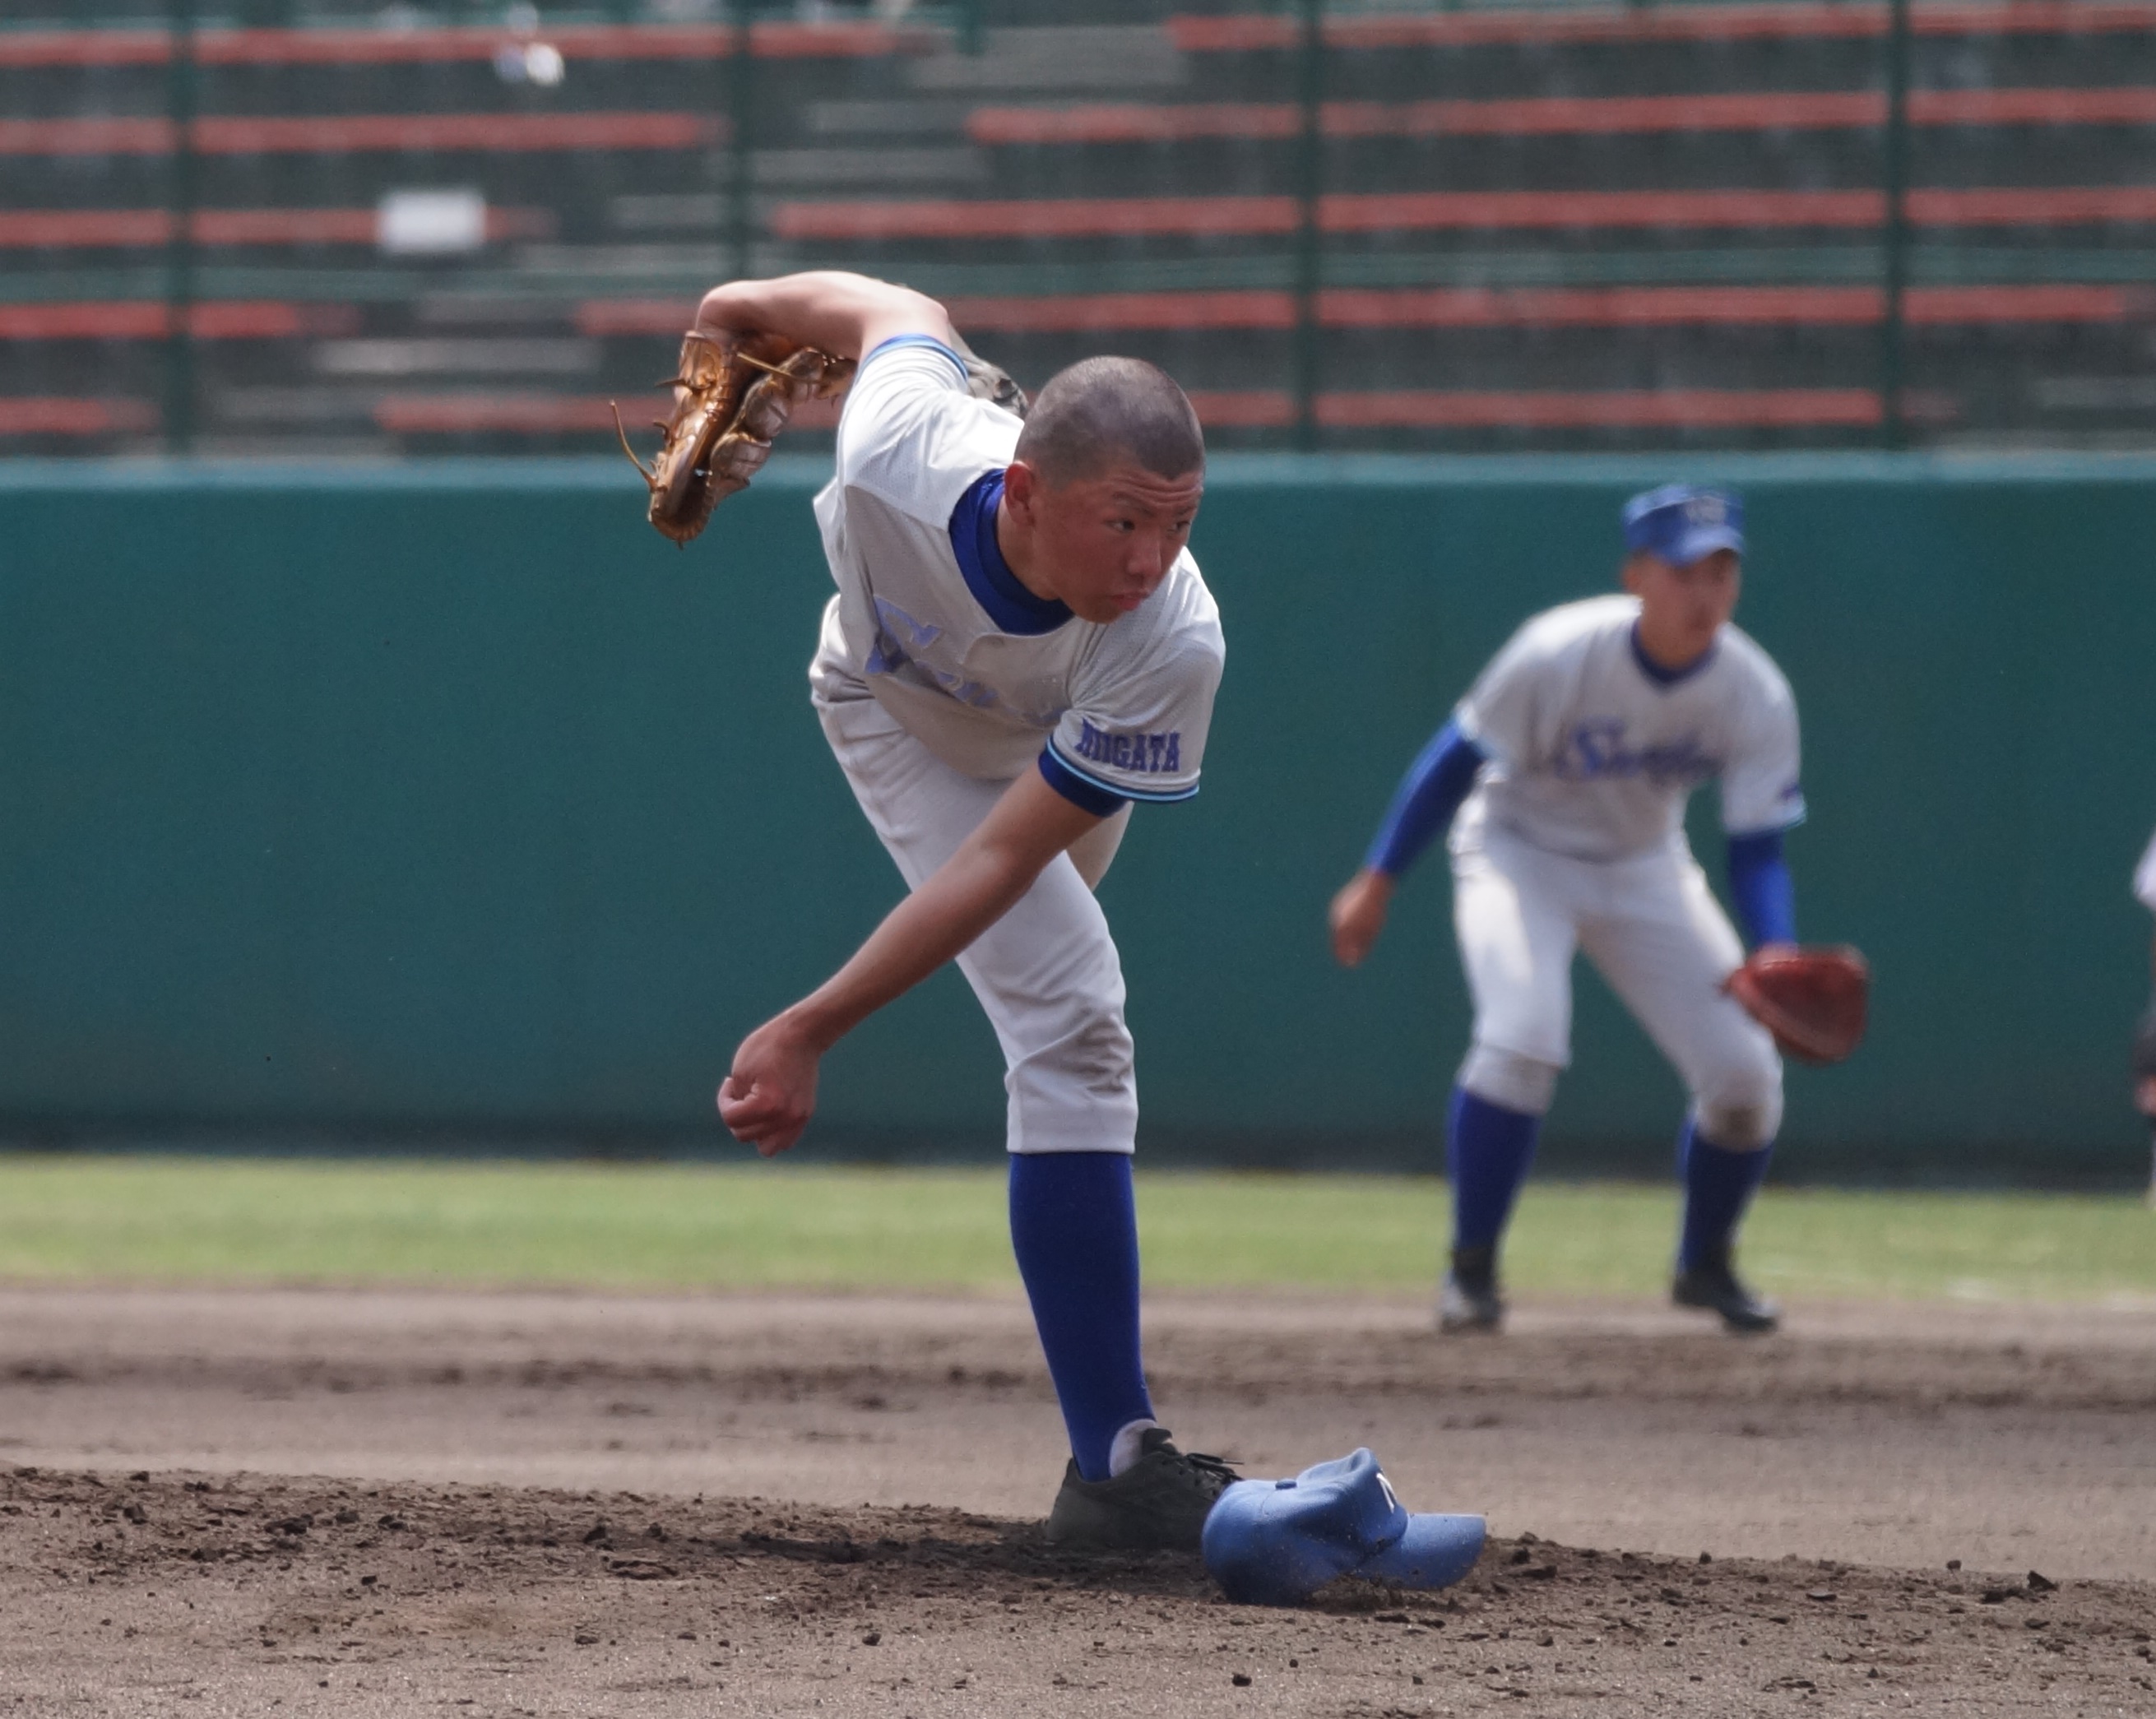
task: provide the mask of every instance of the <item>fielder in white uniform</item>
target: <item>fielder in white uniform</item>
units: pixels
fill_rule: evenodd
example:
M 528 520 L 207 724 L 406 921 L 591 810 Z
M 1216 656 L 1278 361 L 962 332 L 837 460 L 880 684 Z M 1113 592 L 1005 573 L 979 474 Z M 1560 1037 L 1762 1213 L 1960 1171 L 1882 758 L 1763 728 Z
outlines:
M 1202 434 L 1187 398 L 1165 373 L 1133 359 L 1090 359 L 1050 379 L 1024 418 L 971 393 L 960 341 L 941 305 L 906 289 L 852 275 L 819 273 L 717 287 L 702 301 L 698 324 L 721 335 L 767 330 L 860 361 L 837 431 L 836 472 L 814 505 L 837 594 L 828 608 L 809 675 L 814 706 L 857 800 L 911 891 L 836 976 L 743 1041 L 718 1100 L 727 1127 L 768 1157 L 793 1145 L 810 1119 L 819 1056 L 864 1017 L 955 958 L 988 1016 L 1006 1057 L 1012 1239 L 1073 1447 L 1049 1532 L 1060 1542 L 1196 1549 L 1205 1512 L 1234 1475 L 1219 1460 L 1178 1450 L 1154 1420 L 1138 1347 L 1138 1256 L 1130 1172 L 1138 1106 L 1118 955 L 1093 892 L 1137 802 L 1179 802 L 1195 795 L 1224 647 L 1216 606 L 1185 546 L 1205 475 Z
M 1583 949 L 1686 1080 L 1692 1099 L 1678 1148 L 1687 1198 L 1673 1293 L 1681 1304 L 1712 1309 L 1734 1330 L 1771 1330 L 1779 1315 L 1736 1279 L 1730 1258 L 1737 1224 L 1764 1173 L 1784 1107 L 1780 1062 L 1769 1035 L 1721 989 L 1743 949 L 1687 846 L 1682 812 L 1694 788 L 1718 780 L 1734 899 L 1755 944 L 1794 942 L 1794 900 L 1781 836 L 1802 818 L 1797 714 L 1789 685 L 1763 649 L 1730 623 L 1742 575 L 1743 506 L 1733 494 L 1673 485 L 1635 497 L 1624 510 L 1625 593 L 1565 604 L 1530 619 L 1489 665 L 1404 782 L 1363 869 L 1334 900 L 1331 917 L 1336 954 L 1351 967 L 1363 959 L 1382 927 L 1397 879 L 1434 836 L 1450 827 L 1456 932 L 1476 1012 L 1472 1042 L 1455 1086 L 1448 1122 L 1455 1230 L 1440 1320 L 1445 1330 L 1495 1329 L 1502 1321 L 1497 1248 L 1570 1047 L 1573 955 Z

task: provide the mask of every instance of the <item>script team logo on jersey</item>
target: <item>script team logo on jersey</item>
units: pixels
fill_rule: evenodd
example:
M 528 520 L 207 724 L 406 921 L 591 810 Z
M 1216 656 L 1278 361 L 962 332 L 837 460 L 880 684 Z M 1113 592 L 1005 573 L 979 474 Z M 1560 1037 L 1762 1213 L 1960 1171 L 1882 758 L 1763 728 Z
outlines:
M 1562 780 L 1581 782 L 1643 777 L 1657 785 L 1691 784 L 1708 780 L 1721 772 L 1721 762 L 1707 753 L 1696 736 L 1635 747 L 1627 745 L 1624 721 L 1604 718 L 1579 721 L 1565 738 L 1554 759 L 1552 772 Z
M 1081 719 L 1081 730 L 1075 752 L 1084 759 L 1117 769 L 1147 773 L 1180 773 L 1180 731 L 1114 734 L 1098 728 L 1088 720 Z

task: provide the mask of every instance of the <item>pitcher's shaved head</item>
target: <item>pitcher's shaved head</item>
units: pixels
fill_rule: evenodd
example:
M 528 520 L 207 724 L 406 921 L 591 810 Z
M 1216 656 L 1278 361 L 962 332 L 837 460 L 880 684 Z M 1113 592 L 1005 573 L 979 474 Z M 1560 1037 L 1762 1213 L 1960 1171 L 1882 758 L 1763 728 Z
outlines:
M 1123 458 L 1160 479 L 1179 479 L 1204 468 L 1204 448 L 1198 417 L 1183 389 L 1163 371 L 1140 359 L 1101 356 L 1080 362 L 1054 376 L 1034 398 L 1016 446 L 1015 458 L 1030 466 L 1053 488 L 1097 476 Z

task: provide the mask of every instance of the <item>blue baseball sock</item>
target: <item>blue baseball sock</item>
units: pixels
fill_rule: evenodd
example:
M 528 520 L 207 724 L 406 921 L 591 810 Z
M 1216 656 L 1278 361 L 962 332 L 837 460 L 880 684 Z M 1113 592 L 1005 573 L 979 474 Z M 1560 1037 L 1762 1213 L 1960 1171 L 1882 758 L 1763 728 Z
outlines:
M 1764 1178 L 1771 1156 L 1772 1144 L 1750 1151 L 1732 1151 L 1715 1145 L 1698 1134 L 1696 1124 L 1688 1121 L 1679 1138 L 1678 1169 L 1686 1191 L 1678 1262 L 1681 1269 L 1690 1270 L 1729 1248 L 1744 1211 Z
M 1455 1085 L 1449 1113 L 1449 1162 L 1454 1205 L 1454 1247 L 1494 1247 L 1501 1236 L 1532 1159 L 1542 1118 L 1498 1106 Z
M 1142 1371 L 1139 1325 L 1139 1260 L 1130 1156 L 1113 1152 L 1010 1155 L 1009 1211 L 1013 1245 L 1081 1475 L 1094 1482 L 1109 1478 L 1111 1444 L 1122 1427 L 1153 1416 Z

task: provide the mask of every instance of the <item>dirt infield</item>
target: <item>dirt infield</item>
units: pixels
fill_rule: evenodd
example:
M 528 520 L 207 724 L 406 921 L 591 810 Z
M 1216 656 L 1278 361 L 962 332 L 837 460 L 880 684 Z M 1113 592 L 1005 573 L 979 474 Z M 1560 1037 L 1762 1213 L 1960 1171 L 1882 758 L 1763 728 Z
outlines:
M 1294 1614 L 1228 1606 L 1185 1562 L 1059 1557 L 1034 1533 L 1061 1462 L 1060 1431 L 1023 1306 L 999 1299 L 0 1291 L 0 1714 L 677 1714 L 1305 1713 L 1366 1719 L 1478 1711 L 2156 1713 L 2156 1312 L 2148 1310 L 1809 1307 L 1782 1337 L 1747 1343 L 1649 1306 L 1528 1306 L 1503 1341 L 1438 1342 L 1418 1305 L 1267 1297 L 1156 1299 L 1148 1340 L 1162 1410 L 1185 1439 L 1275 1474 L 1369 1443 L 1414 1506 L 1488 1511 L 1496 1540 L 1467 1584 L 1434 1597 L 1346 1587 Z

